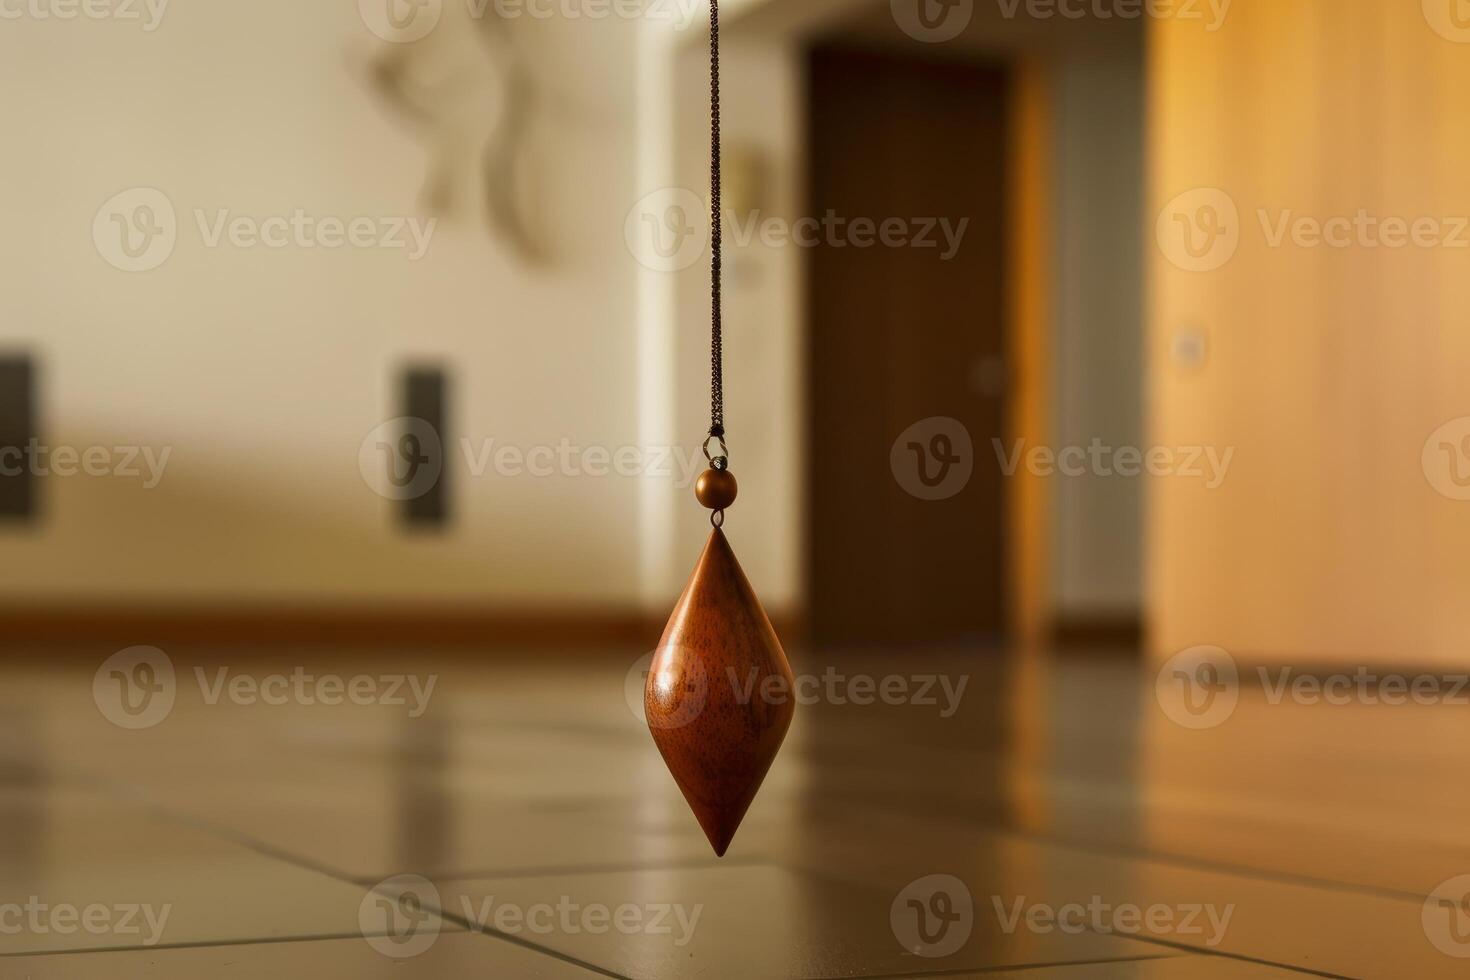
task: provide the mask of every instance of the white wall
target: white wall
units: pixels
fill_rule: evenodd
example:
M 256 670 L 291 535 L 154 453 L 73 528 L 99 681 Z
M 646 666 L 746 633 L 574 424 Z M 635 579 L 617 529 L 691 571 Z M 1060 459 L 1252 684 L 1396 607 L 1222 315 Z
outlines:
M 1054 72 L 1055 150 L 1055 237 L 1052 408 L 1053 445 L 1088 447 L 1095 438 L 1111 448 L 1144 445 L 1143 290 L 1144 89 L 1142 31 L 1109 34 L 1110 43 L 1078 48 L 1057 59 Z M 1137 615 L 1142 607 L 1144 512 L 1143 480 L 1090 474 L 1054 478 L 1051 489 L 1053 512 L 1051 572 L 1054 610 L 1061 616 Z
M 123 479 L 80 477 L 49 480 L 39 526 L 1 529 L 0 591 L 7 600 L 429 597 L 470 602 L 522 599 L 628 603 L 639 598 L 637 479 L 555 476 L 543 479 L 455 475 L 453 534 L 405 536 L 358 473 L 358 447 L 372 428 L 396 413 L 390 381 L 401 357 L 444 360 L 453 369 L 453 428 L 458 435 L 516 445 L 623 446 L 637 441 L 635 264 L 622 240 L 635 184 L 635 22 L 614 20 L 526 21 L 516 26 L 544 100 L 531 137 L 532 222 L 558 249 L 554 265 L 530 269 L 489 236 L 476 210 L 441 225 L 424 260 L 410 264 L 400 252 L 206 249 L 194 227 L 193 208 L 251 214 L 414 215 L 427 158 L 423 145 L 374 97 L 362 75 L 364 60 L 386 45 L 366 30 L 354 2 L 174 3 L 154 33 L 125 22 L 11 20 L 0 24 L 0 127 L 7 135 L 0 194 L 0 260 L 7 274 L 0 300 L 0 347 L 33 350 L 41 360 L 44 439 L 52 445 L 139 444 L 173 449 L 163 483 L 148 492 Z M 94 213 L 111 195 L 140 184 L 165 190 L 180 214 L 180 243 L 169 262 L 149 273 L 122 273 L 101 259 L 90 235 Z M 457 124 L 468 147 L 497 119 L 503 93 L 473 44 L 445 56 L 477 92 Z M 449 3 L 440 31 L 463 29 L 462 10 Z

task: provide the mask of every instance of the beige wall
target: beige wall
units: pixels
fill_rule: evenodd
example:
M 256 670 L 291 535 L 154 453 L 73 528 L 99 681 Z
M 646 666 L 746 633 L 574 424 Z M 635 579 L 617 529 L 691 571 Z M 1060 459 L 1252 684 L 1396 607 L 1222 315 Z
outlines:
M 517 25 L 541 100 L 529 143 L 530 222 L 555 246 L 554 264 L 530 269 L 485 232 L 476 200 L 459 219 L 441 222 L 426 258 L 410 264 L 400 252 L 206 249 L 193 225 L 192 209 L 231 208 L 236 214 L 423 215 L 416 200 L 428 157 L 423 144 L 369 92 L 362 65 L 386 44 L 366 31 L 354 3 L 175 3 L 152 34 L 124 22 L 7 20 L 0 31 L 0 129 L 7 133 L 0 228 L 0 347 L 33 350 L 41 360 L 43 434 L 50 445 L 140 444 L 173 449 L 162 485 L 146 492 L 130 481 L 81 477 L 50 480 L 38 528 L 0 531 L 0 590 L 6 599 L 362 598 L 416 595 L 469 602 L 525 599 L 620 603 L 639 599 L 637 479 L 455 475 L 453 534 L 405 536 L 358 473 L 358 447 L 373 427 L 396 413 L 390 381 L 402 357 L 450 363 L 455 434 L 528 448 L 537 444 L 618 447 L 638 441 L 635 267 L 622 232 L 635 183 L 635 22 L 557 19 Z M 180 244 L 167 264 L 147 274 L 122 273 L 101 260 L 89 233 L 98 207 L 118 191 L 141 184 L 165 190 L 180 214 Z M 451 145 L 470 153 L 503 107 L 503 94 L 478 45 L 446 43 L 443 59 L 480 94 L 454 103 Z M 463 30 L 461 5 L 449 3 L 440 31 Z
M 1237 448 L 1227 482 L 1214 492 L 1188 481 L 1157 480 L 1152 488 L 1149 606 L 1159 653 L 1210 642 L 1247 656 L 1465 664 L 1464 607 L 1470 588 L 1470 504 L 1437 494 L 1420 459 L 1427 439 L 1443 422 L 1470 414 L 1467 250 L 1446 248 L 1270 247 L 1257 210 L 1277 220 L 1284 209 L 1320 220 L 1358 213 L 1409 219 L 1470 214 L 1469 135 L 1462 105 L 1470 83 L 1470 46 L 1438 35 L 1425 15 L 1437 6 L 1372 0 L 1237 0 L 1217 35 L 1168 21 L 1153 25 L 1150 220 L 1175 196 L 1197 188 L 1218 188 L 1238 207 L 1238 250 L 1213 271 L 1187 271 L 1153 249 L 1150 349 L 1154 438 L 1164 444 L 1203 443 Z M 1201 367 L 1171 357 L 1173 338 L 1181 329 L 1207 337 L 1209 357 Z
M 806 442 L 804 390 L 805 312 L 803 306 L 804 254 L 795 246 L 763 244 L 757 236 L 743 244 L 732 226 L 725 245 L 726 419 L 733 471 L 740 480 L 740 502 L 729 514 L 725 530 L 767 606 L 791 608 L 802 600 L 805 543 L 803 448 Z M 737 24 L 722 45 L 722 69 L 730 96 L 721 113 L 727 163 L 725 202 L 728 212 L 749 229 L 752 215 L 791 222 L 801 215 L 805 196 L 803 150 L 805 129 L 803 68 L 797 48 L 744 38 Z M 677 418 L 690 438 L 702 437 L 709 415 L 709 270 L 703 262 L 678 279 L 674 386 Z M 708 58 L 702 39 L 693 39 L 679 57 L 678 158 L 682 185 L 702 188 L 701 197 L 708 200 Z M 682 491 L 675 504 L 676 553 L 684 558 L 678 574 L 685 578 L 709 531 L 707 512 L 691 505 L 692 491 Z
M 798 249 L 764 244 L 756 236 L 747 244 L 726 237 L 724 295 L 726 422 L 732 469 L 740 483 L 740 500 L 728 515 L 725 531 L 769 612 L 790 612 L 802 603 L 804 408 L 802 404 L 802 259 Z M 678 193 L 689 209 L 701 248 L 673 269 L 642 268 L 638 292 L 639 427 L 644 441 L 680 443 L 696 453 L 709 425 L 710 315 L 708 231 L 709 171 L 708 35 L 701 25 L 684 31 L 648 22 L 640 39 L 638 90 L 638 196 Z M 725 209 L 747 227 L 750 213 L 790 220 L 798 211 L 803 171 L 799 155 L 803 130 L 798 49 L 788 41 L 752 36 L 739 16 L 743 3 L 722 4 L 723 133 L 726 156 Z M 643 481 L 639 506 L 642 591 L 648 608 L 661 608 L 682 588 L 710 532 L 708 512 L 696 506 L 691 488 L 666 481 Z

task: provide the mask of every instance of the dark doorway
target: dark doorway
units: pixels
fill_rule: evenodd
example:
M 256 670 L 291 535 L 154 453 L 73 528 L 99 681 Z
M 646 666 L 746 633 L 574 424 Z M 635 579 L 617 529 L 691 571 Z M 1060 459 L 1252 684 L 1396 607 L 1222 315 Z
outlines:
M 922 644 L 1001 639 L 1005 613 L 1002 473 L 991 440 L 1004 437 L 1006 240 L 1007 72 L 998 65 L 929 60 L 834 46 L 813 49 L 809 66 L 810 215 L 846 219 L 839 231 L 825 230 L 809 259 L 810 524 L 809 587 L 811 638 L 818 645 Z M 890 225 L 887 239 L 858 233 L 860 218 Z

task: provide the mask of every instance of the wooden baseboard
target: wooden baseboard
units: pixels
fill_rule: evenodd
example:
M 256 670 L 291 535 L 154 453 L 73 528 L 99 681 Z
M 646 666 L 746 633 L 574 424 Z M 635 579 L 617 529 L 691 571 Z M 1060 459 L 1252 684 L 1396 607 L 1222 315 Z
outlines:
M 1144 632 L 1141 616 L 1124 614 L 1071 615 L 1055 617 L 1048 632 L 1051 645 L 1059 650 L 1104 649 L 1142 651 L 1144 641 Z
M 541 650 L 557 647 L 644 646 L 652 650 L 664 624 L 636 610 L 575 609 L 534 611 L 437 607 L 359 608 L 228 607 L 212 608 L 131 608 L 109 607 L 38 609 L 0 608 L 0 646 L 81 643 L 228 645 L 278 643 L 363 646 L 402 645 Z
M 356 607 L 223 606 L 219 607 L 131 607 L 111 606 L 0 607 L 0 650 L 48 648 L 79 644 L 229 646 L 275 644 L 366 647 L 409 646 L 506 651 L 546 651 L 605 648 L 654 650 L 662 633 L 666 617 L 631 609 L 575 607 L 524 610 L 438 606 Z M 799 618 L 790 615 L 773 617 L 782 637 L 798 637 Z

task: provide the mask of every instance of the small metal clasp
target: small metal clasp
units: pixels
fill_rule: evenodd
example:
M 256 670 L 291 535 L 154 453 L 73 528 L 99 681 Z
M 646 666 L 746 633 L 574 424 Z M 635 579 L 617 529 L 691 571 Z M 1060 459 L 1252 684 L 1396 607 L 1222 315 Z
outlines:
M 728 455 L 728 448 L 723 436 L 710 435 L 703 444 L 703 453 L 713 469 L 720 470 L 726 470 L 729 464 Z M 711 443 L 717 440 L 719 444 L 719 455 L 712 455 L 710 449 Z

